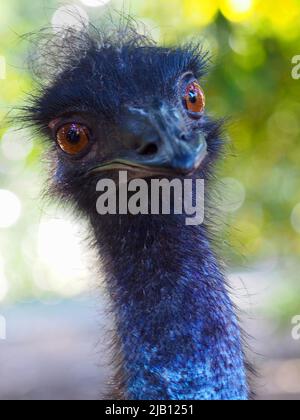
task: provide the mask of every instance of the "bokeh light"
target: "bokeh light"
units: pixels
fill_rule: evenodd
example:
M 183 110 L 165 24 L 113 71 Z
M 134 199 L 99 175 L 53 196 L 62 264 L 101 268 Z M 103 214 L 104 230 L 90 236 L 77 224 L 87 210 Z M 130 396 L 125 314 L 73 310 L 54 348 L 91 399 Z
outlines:
M 14 129 L 10 129 L 5 132 L 2 138 L 1 145 L 2 151 L 5 158 L 9 160 L 15 161 L 22 160 L 26 159 L 32 150 L 34 144 L 30 140 L 30 136 L 23 130 L 18 131 Z
M 40 260 L 56 270 L 58 275 L 68 277 L 76 276 L 80 270 L 82 270 L 84 266 L 82 260 L 82 251 L 76 227 L 72 222 L 64 219 L 51 219 L 44 218 L 40 223 L 38 235 L 38 253 Z
M 87 269 L 87 255 L 83 241 L 84 234 L 82 232 L 84 229 L 68 217 L 56 217 L 48 215 L 43 217 L 38 228 L 37 246 L 38 262 L 35 266 L 34 271 L 34 280 L 35 284 L 40 291 L 55 294 L 61 297 L 73 297 L 83 293 L 88 289 L 88 284 L 87 280 L 90 274 Z
M 294 207 L 294 208 L 291 215 L 291 222 L 292 226 L 297 233 L 300 233 L 300 203 Z
M 80 30 L 88 25 L 89 21 L 89 18 L 87 13 L 84 9 L 79 6 L 75 5 L 65 5 L 67 6 L 62 6 L 56 10 L 52 18 L 52 26 L 54 32 L 62 32 L 70 28 L 76 29 Z
M 14 225 L 18 220 L 21 214 L 21 203 L 18 197 L 12 192 L 8 190 L 4 190 L 0 189 L 0 228 L 8 228 Z
M 249 18 L 251 15 L 253 11 L 254 5 L 254 1 L 252 0 L 222 0 L 221 2 L 220 9 L 224 15 L 225 17 L 234 22 L 240 22 L 245 20 Z
M 110 2 L 112 0 L 80 0 L 82 4 L 83 4 L 89 7 L 98 7 L 103 6 Z

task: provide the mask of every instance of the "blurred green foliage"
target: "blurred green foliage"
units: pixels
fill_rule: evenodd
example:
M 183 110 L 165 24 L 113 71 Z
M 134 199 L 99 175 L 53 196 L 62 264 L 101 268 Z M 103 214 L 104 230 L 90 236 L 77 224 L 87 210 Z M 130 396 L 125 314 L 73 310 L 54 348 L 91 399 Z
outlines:
M 300 255 L 300 209 L 296 207 L 300 200 L 300 145 L 299 141 L 300 123 L 300 81 L 292 78 L 292 58 L 300 53 L 300 2 L 296 0 L 165 0 L 133 0 L 126 2 L 115 0 L 108 6 L 131 13 L 148 27 L 157 41 L 169 44 L 198 38 L 211 53 L 213 65 L 207 80 L 203 82 L 206 93 L 208 111 L 216 117 L 231 116 L 228 130 L 232 145 L 233 156 L 227 157 L 221 176 L 232 181 L 231 185 L 244 193 L 239 205 L 230 208 L 228 214 L 231 221 L 230 235 L 233 240 L 237 255 L 246 255 L 249 262 L 272 259 L 280 260 L 289 257 L 289 261 L 296 261 Z M 41 212 L 42 200 L 38 200 L 44 167 L 40 165 L 40 150 L 37 143 L 24 159 L 14 160 L 8 159 L 0 145 L 0 189 L 7 189 L 14 192 L 22 201 L 22 213 L 18 223 L 7 229 L 0 229 L 0 256 L 3 260 L 5 273 L 10 285 L 9 298 L 27 295 L 38 295 L 36 284 L 32 280 L 32 269 L 36 256 L 34 236 Z M 11 0 L 1 3 L 0 24 L 0 56 L 4 56 L 7 64 L 5 80 L 0 80 L 0 121 L 10 108 L 22 102 L 25 92 L 32 90 L 32 80 L 26 69 L 26 59 L 29 45 L 20 39 L 20 35 L 50 25 L 52 15 L 64 2 L 53 0 L 34 2 L 26 2 L 22 0 Z M 80 0 L 74 2 L 84 8 L 94 21 L 104 13 L 107 7 L 85 7 Z M 0 139 L 7 132 L 8 127 L 2 123 L 0 127 Z M 290 270 L 292 277 L 296 278 L 295 270 Z M 241 261 L 235 256 L 236 265 Z

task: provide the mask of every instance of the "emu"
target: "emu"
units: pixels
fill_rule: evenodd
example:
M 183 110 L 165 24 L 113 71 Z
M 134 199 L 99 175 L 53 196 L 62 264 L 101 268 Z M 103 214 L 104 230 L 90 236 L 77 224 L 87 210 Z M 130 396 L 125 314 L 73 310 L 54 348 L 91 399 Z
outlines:
M 185 214 L 162 215 L 98 214 L 96 210 L 97 193 L 96 186 L 100 179 L 118 180 L 119 170 L 127 171 L 129 179 L 141 178 L 150 183 L 152 179 L 204 179 L 208 192 L 213 179 L 216 162 L 224 153 L 222 121 L 213 121 L 207 114 L 202 79 L 206 73 L 208 58 L 198 44 L 162 48 L 147 37 L 137 33 L 134 24 L 129 22 L 110 31 L 102 31 L 92 26 L 81 31 L 70 29 L 63 34 L 44 37 L 41 50 L 42 64 L 36 58 L 33 62 L 35 69 L 40 68 L 44 78 L 40 78 L 37 91 L 30 94 L 28 102 L 23 108 L 22 121 L 34 126 L 47 145 L 47 157 L 51 160 L 50 191 L 62 202 L 71 204 L 80 216 L 88 219 L 105 275 L 116 327 L 114 350 L 116 372 L 111 392 L 115 399 L 144 400 L 245 400 L 249 398 L 249 385 L 241 331 L 236 314 L 228 293 L 223 266 L 214 250 L 214 222 L 208 210 L 203 224 L 199 226 L 185 226 Z M 209 192 L 204 200 L 209 201 Z

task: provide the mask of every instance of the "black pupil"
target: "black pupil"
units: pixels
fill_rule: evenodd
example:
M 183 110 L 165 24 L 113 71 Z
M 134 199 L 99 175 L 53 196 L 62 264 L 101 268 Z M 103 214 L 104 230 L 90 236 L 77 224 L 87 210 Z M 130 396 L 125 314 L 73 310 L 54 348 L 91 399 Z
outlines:
M 79 143 L 81 139 L 80 132 L 80 130 L 78 128 L 74 127 L 72 127 L 69 131 L 67 135 L 67 138 L 70 143 L 75 145 Z
M 194 90 L 190 90 L 189 95 L 189 101 L 193 104 L 195 104 L 197 102 L 198 96 L 197 92 Z

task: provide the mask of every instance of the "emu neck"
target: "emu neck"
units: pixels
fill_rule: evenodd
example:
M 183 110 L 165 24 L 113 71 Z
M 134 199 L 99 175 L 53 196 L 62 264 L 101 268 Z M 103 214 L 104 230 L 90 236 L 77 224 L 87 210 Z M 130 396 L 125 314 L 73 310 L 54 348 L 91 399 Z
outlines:
M 117 322 L 117 336 L 122 357 L 121 379 L 125 399 L 168 400 L 228 400 L 247 399 L 248 391 L 239 327 L 231 302 L 226 291 L 224 279 L 208 241 L 203 227 L 183 227 L 178 219 L 149 218 L 144 216 L 119 219 L 119 223 L 109 217 L 100 225 L 95 225 L 95 230 L 106 269 L 107 283 L 112 300 Z

